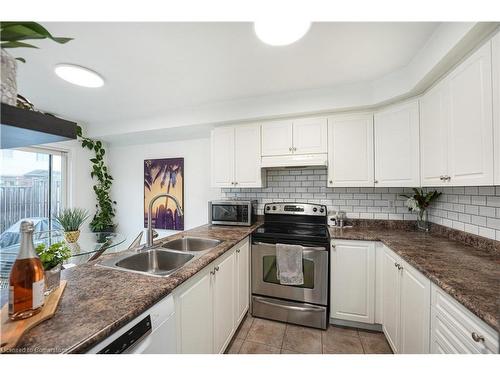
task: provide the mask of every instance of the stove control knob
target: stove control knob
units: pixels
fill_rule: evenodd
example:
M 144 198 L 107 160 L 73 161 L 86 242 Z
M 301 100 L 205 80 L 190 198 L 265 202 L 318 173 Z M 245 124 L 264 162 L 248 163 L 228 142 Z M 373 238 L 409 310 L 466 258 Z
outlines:
M 313 209 L 313 212 L 317 212 L 317 208 L 315 206 Z
M 268 205 L 266 209 L 269 211 L 271 209 L 270 205 L 269 207 Z
M 276 210 L 276 206 L 273 206 L 273 210 Z
M 324 208 L 320 208 L 320 213 L 324 213 Z

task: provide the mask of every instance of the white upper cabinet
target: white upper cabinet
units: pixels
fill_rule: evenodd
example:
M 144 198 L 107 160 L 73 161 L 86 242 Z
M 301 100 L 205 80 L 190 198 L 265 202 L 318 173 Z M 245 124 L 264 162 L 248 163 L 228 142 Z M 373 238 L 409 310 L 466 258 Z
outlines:
M 327 153 L 327 122 L 326 118 L 308 118 L 306 119 L 301 119 L 293 121 L 293 152 L 296 154 L 306 154 Z
M 495 185 L 500 185 L 500 31 L 492 40 L 492 81 L 493 103 L 493 112 L 494 134 L 494 147 L 495 153 L 494 164 L 495 168 L 494 169 Z
M 262 125 L 262 156 L 302 155 L 323 153 L 327 153 L 327 123 L 326 118 L 304 118 L 300 119 L 268 122 Z
M 243 125 L 232 127 L 222 127 L 212 130 L 211 137 L 211 143 L 212 187 L 262 187 L 263 182 L 262 178 L 260 148 L 260 125 Z
M 331 307 L 330 314 L 331 318 L 360 322 L 371 324 L 375 322 L 375 242 L 335 240 L 332 241 L 331 262 L 331 299 Z
M 393 106 L 376 113 L 374 116 L 375 158 L 375 186 L 392 187 L 411 187 L 420 185 L 419 160 L 419 113 L 418 102 L 414 101 L 409 103 Z
M 234 152 L 235 148 L 234 143 L 234 128 L 230 127 L 223 127 L 212 130 L 211 137 L 211 147 L 212 183 L 213 187 L 230 187 L 234 186 L 234 168 L 235 162 Z
M 340 116 L 328 117 L 328 186 L 333 187 L 370 187 L 374 186 L 374 166 L 373 137 L 373 114 L 357 114 L 359 115 Z
M 262 126 L 262 156 L 270 156 L 287 155 L 292 153 L 293 137 L 293 125 L 291 120 L 286 120 L 284 121 L 276 121 L 264 123 Z
M 421 139 L 422 177 L 421 181 L 423 186 L 462 186 L 493 185 L 493 145 L 491 43 L 488 42 L 457 67 L 441 82 L 421 98 Z
M 421 160 L 421 182 L 422 186 L 441 186 L 447 183 L 443 178 L 446 175 L 448 167 L 447 143 L 448 139 L 448 118 L 445 104 L 447 100 L 445 86 L 443 82 L 441 82 L 422 97 L 420 101 L 420 138 Z
M 256 125 L 246 125 L 244 126 L 239 126 L 235 128 L 235 163 L 234 181 L 237 183 L 235 187 L 259 187 L 262 185 L 261 178 L 262 174 L 261 169 L 260 144 L 260 126 Z
M 449 155 L 449 171 L 450 183 L 457 186 L 472 185 L 493 185 L 493 134 L 492 111 L 491 52 L 491 43 L 487 43 L 482 47 L 451 73 L 448 79 L 450 94 L 449 100 L 450 108 L 449 112 L 450 116 L 449 143 L 448 151 Z

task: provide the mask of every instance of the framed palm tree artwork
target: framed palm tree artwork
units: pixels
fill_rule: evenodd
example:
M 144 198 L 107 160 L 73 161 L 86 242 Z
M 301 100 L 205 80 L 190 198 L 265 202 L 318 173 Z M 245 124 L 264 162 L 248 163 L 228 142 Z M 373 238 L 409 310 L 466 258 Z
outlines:
M 171 194 L 177 198 L 181 205 L 182 210 L 184 211 L 184 158 L 168 158 L 166 159 L 150 159 L 144 160 L 144 226 L 147 227 L 148 206 L 152 198 L 161 193 L 167 193 Z M 160 198 L 154 204 L 152 212 L 152 220 L 153 228 L 158 229 L 184 230 L 184 217 L 180 215 L 175 204 L 171 198 Z

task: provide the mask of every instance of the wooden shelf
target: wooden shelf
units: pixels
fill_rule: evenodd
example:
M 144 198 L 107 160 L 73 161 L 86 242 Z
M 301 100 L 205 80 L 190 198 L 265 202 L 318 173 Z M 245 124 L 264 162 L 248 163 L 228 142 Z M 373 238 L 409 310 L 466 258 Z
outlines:
M 0 133 L 0 148 L 4 149 L 63 141 L 77 139 L 77 124 L 54 116 L 27 110 L 1 103 L 1 109 L 0 118 L 1 122 Z

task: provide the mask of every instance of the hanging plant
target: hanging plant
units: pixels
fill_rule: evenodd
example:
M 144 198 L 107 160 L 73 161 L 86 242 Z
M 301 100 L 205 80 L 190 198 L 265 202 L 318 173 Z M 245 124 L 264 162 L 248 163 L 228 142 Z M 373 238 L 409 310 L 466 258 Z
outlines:
M 82 147 L 94 152 L 95 156 L 89 160 L 92 164 L 91 177 L 97 181 L 93 188 L 97 198 L 96 211 L 89 225 L 93 232 L 112 232 L 115 227 L 114 221 L 116 201 L 112 201 L 110 194 L 113 178 L 109 173 L 104 161 L 105 150 L 101 141 L 82 136 L 82 128 L 77 126 L 77 134 L 81 141 Z

